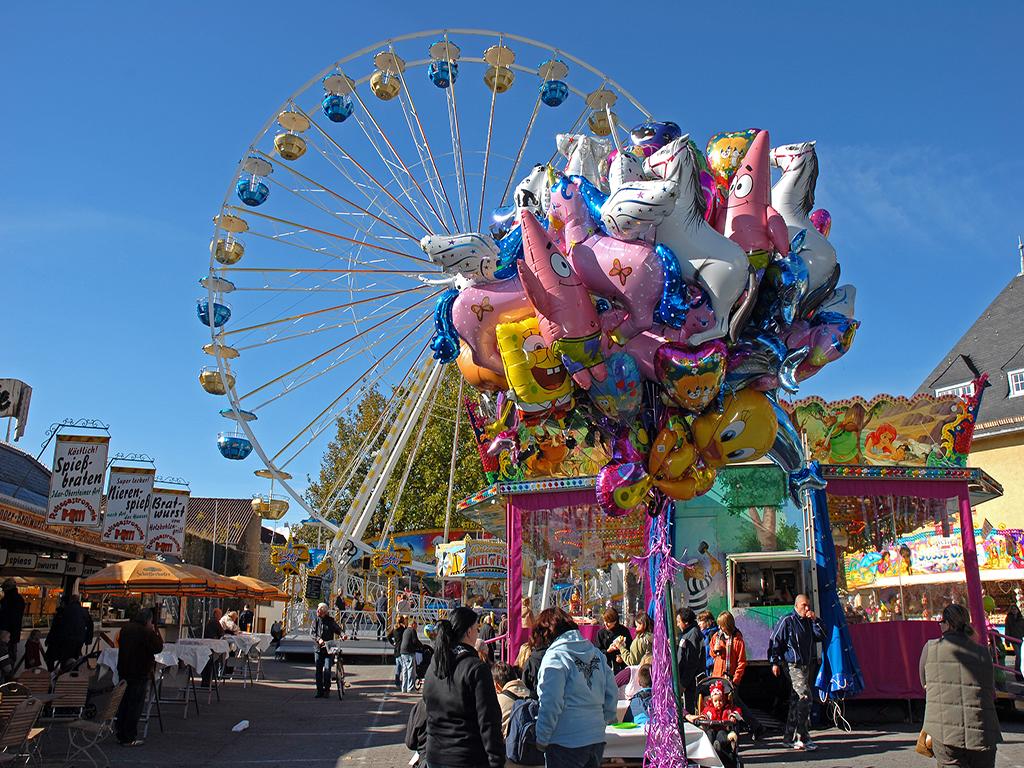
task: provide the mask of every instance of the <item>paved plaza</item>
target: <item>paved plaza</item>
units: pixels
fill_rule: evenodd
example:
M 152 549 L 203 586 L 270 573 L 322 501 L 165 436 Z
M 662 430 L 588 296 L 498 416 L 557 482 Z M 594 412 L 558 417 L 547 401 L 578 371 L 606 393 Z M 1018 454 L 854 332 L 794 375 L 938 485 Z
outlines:
M 154 719 L 144 746 L 124 749 L 111 740 L 104 744 L 112 766 L 253 766 L 264 767 L 306 764 L 318 766 L 384 766 L 402 768 L 412 755 L 404 746 L 405 723 L 417 695 L 399 693 L 394 690 L 391 665 L 350 665 L 349 674 L 352 685 L 342 702 L 333 691 L 330 699 L 314 699 L 312 663 L 266 661 L 267 680 L 243 689 L 240 682 L 230 682 L 221 689 L 221 701 L 207 706 L 203 694 L 198 717 L 192 705 L 186 719 L 182 719 L 182 705 L 164 705 L 164 733 Z M 818 768 L 931 768 L 936 763 L 913 752 L 919 727 L 908 723 L 869 725 L 854 723 L 851 734 L 828 728 L 811 733 L 820 748 L 811 754 L 783 750 L 777 731 L 761 744 L 743 744 L 743 758 L 748 765 L 769 768 L 799 764 Z M 999 750 L 998 768 L 1024 767 L 1024 719 L 1003 718 L 1004 743 Z M 43 745 L 44 766 L 62 764 L 66 740 L 58 724 Z M 251 723 L 248 729 L 235 734 L 231 728 L 245 718 Z M 880 714 L 900 710 L 900 703 L 895 703 Z M 77 761 L 79 768 L 89 762 Z

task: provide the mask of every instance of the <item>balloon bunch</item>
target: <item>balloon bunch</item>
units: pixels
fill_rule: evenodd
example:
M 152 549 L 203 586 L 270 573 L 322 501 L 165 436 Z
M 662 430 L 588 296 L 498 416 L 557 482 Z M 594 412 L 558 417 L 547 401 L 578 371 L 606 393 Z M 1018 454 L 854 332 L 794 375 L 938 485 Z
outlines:
M 515 206 L 495 210 L 490 232 L 424 237 L 420 247 L 448 274 L 451 287 L 438 301 L 432 347 L 438 360 L 457 363 L 465 379 L 478 390 L 504 393 L 490 429 L 494 453 L 508 450 L 516 461 L 535 463 L 553 444 L 567 451 L 573 440 L 555 439 L 567 424 L 595 426 L 612 459 L 597 475 L 598 499 L 608 515 L 624 515 L 658 493 L 683 500 L 708 492 L 722 466 L 769 456 L 789 473 L 791 497 L 798 501 L 804 489 L 824 485 L 805 465 L 799 437 L 776 399 L 779 390 L 795 393 L 800 383 L 848 351 L 859 323 L 853 319 L 855 289 L 838 285 L 840 269 L 828 236 L 832 221 L 826 210 L 812 211 L 818 168 L 813 142 L 771 149 L 767 130 L 716 134 L 703 153 L 675 123 L 648 122 L 632 130 L 626 146 L 582 136 L 558 136 L 558 148 L 567 158 L 566 174 L 540 164 L 515 188 Z M 781 179 L 771 186 L 771 166 L 781 169 Z

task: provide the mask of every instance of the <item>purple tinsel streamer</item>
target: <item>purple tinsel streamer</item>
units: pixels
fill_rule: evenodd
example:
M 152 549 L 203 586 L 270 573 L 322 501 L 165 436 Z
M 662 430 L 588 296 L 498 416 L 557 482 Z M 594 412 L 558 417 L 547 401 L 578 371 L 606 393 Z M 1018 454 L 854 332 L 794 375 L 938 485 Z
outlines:
M 676 571 L 683 566 L 671 556 L 671 547 L 668 537 L 668 517 L 675 505 L 667 497 L 662 503 L 659 515 L 655 518 L 647 556 L 633 559 L 636 566 L 645 567 L 653 560 L 656 575 L 653 586 L 654 602 L 653 662 L 652 667 L 653 686 L 649 714 L 648 734 L 644 765 L 656 768 L 685 768 L 687 761 L 684 757 L 679 731 L 675 696 L 672 679 L 672 669 L 675 662 L 673 650 L 670 646 L 666 623 L 664 596 L 666 586 L 673 578 Z

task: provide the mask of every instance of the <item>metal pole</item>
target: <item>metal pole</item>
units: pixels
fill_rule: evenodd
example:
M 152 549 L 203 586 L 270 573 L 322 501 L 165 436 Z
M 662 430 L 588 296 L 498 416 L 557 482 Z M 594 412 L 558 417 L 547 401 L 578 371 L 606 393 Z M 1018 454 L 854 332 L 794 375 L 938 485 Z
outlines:
M 215 515 L 213 527 L 213 531 L 211 537 L 212 550 L 211 557 L 211 571 L 216 572 L 216 534 L 218 518 L 219 504 L 219 500 L 215 498 Z

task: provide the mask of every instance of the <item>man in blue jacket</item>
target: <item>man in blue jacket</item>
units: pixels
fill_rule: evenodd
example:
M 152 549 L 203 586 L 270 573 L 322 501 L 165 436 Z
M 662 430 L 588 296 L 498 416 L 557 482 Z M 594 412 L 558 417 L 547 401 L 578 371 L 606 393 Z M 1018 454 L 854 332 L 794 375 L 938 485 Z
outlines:
M 824 628 L 812 609 L 806 595 L 800 594 L 795 599 L 794 611 L 781 619 L 774 630 L 768 646 L 768 657 L 775 675 L 785 674 L 791 686 L 789 709 L 783 740 L 785 746 L 798 750 L 813 750 L 817 747 L 809 738 L 809 723 L 811 703 L 811 665 L 813 661 L 815 642 L 824 640 L 826 636 Z

